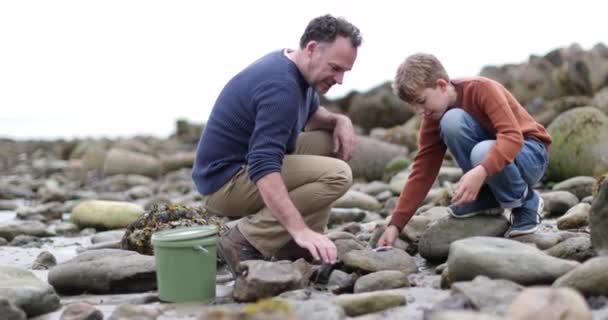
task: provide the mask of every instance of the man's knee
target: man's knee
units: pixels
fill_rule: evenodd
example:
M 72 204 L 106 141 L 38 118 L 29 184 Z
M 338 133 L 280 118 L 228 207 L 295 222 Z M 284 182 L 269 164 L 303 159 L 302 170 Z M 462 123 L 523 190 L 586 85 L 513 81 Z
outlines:
M 332 187 L 335 191 L 338 197 L 345 193 L 352 185 L 353 182 L 352 171 L 350 167 L 347 163 L 343 161 L 338 159 L 334 159 L 331 166 L 327 168 L 326 174 L 322 177 L 320 182 L 324 183 Z
M 454 108 L 445 112 L 440 121 L 440 126 L 441 132 L 444 137 L 453 137 L 459 135 L 467 114 L 464 110 L 458 108 Z
M 483 160 L 494 144 L 496 140 L 486 140 L 476 144 L 471 151 L 470 158 L 472 167 L 476 166 Z

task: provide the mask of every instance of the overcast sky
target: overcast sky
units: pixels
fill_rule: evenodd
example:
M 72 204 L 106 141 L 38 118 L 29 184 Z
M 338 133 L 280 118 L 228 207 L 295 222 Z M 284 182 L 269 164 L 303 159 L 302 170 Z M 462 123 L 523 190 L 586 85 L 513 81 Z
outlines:
M 205 122 L 221 88 L 235 73 L 269 51 L 286 47 L 297 47 L 299 38 L 309 20 L 326 13 L 345 17 L 361 29 L 364 41 L 353 70 L 346 75 L 343 85 L 332 88 L 328 95 L 336 98 L 354 90 L 365 90 L 392 78 L 398 65 L 407 55 L 420 51 L 431 52 L 440 58 L 452 77 L 476 75 L 484 65 L 523 62 L 532 54 L 544 54 L 555 48 L 578 43 L 586 50 L 599 42 L 608 43 L 608 26 L 605 2 L 596 0 L 556 1 L 513 0 L 509 1 L 375 1 L 373 6 L 370 1 L 257 1 L 153 1 L 149 0 L 59 1 L 0 0 L 0 137 L 31 138 L 122 136 L 146 134 L 164 137 L 173 132 L 175 119 L 184 118 L 194 122 Z

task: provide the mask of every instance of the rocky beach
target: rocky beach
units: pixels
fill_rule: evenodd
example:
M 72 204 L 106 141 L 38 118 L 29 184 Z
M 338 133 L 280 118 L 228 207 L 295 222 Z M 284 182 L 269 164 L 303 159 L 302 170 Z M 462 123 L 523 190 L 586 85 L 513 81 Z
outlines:
M 600 43 L 586 51 L 575 44 L 533 57 L 521 64 L 484 67 L 479 74 L 501 82 L 539 122 L 545 125 L 553 138 L 546 175 L 536 187 L 545 203 L 541 228 L 534 234 L 505 239 L 510 212 L 454 220 L 446 210 L 462 172 L 448 153 L 432 190 L 391 249 L 374 250 L 410 172 L 416 146 L 419 117 L 392 93 L 389 82 L 366 92 L 354 92 L 337 100 L 322 100 L 324 107 L 350 116 L 358 131 L 357 153 L 349 163 L 356 183 L 333 205 L 326 234 L 337 245 L 339 262 L 334 265 L 316 265 L 303 261 L 248 261 L 241 264 L 245 271 L 234 279 L 223 262 L 217 259 L 216 298 L 203 302 L 175 303 L 160 301 L 156 275 L 157 268 L 150 236 L 157 231 L 197 225 L 217 225 L 221 233 L 236 222 L 208 214 L 190 176 L 195 149 L 204 125 L 177 120 L 174 134 L 166 138 L 141 136 L 118 139 L 86 139 L 39 141 L 0 140 L 0 319 L 70 319 L 421 319 L 430 320 L 453 319 L 608 319 L 608 179 L 608 47 Z

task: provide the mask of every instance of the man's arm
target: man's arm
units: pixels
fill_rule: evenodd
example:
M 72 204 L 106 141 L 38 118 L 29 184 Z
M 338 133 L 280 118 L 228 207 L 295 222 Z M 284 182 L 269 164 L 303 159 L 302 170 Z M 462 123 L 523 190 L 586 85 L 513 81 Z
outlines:
M 340 114 L 330 112 L 322 106 L 319 106 L 316 112 L 311 116 L 306 125 L 306 131 L 317 130 L 325 130 L 333 132 L 334 148 L 334 154 L 339 158 L 345 161 L 351 160 L 356 148 L 356 142 L 354 130 L 351 120 L 347 116 Z
M 310 252 L 315 260 L 321 259 L 324 263 L 335 263 L 337 254 L 337 250 L 333 242 L 323 235 L 312 230 L 307 226 L 300 213 L 289 197 L 287 189 L 279 172 L 274 172 L 260 178 L 256 184 L 265 204 L 277 219 L 285 228 L 293 238 L 296 243 Z

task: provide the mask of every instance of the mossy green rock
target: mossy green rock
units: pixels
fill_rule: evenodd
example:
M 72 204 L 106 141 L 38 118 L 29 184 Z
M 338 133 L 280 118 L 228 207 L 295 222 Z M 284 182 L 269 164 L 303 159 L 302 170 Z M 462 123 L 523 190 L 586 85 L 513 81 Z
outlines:
M 565 112 L 555 119 L 548 128 L 553 140 L 549 154 L 549 163 L 547 174 L 551 180 L 559 181 L 578 176 L 594 176 L 606 172 L 608 168 L 608 124 L 608 117 L 598 109 L 591 107 L 581 107 Z
M 144 211 L 143 207 L 136 204 L 125 202 L 98 200 L 89 200 L 80 203 L 73 209 L 71 218 L 73 223 L 77 224 L 80 228 L 87 227 L 93 227 L 97 229 L 113 229 L 124 228 L 137 219 Z

